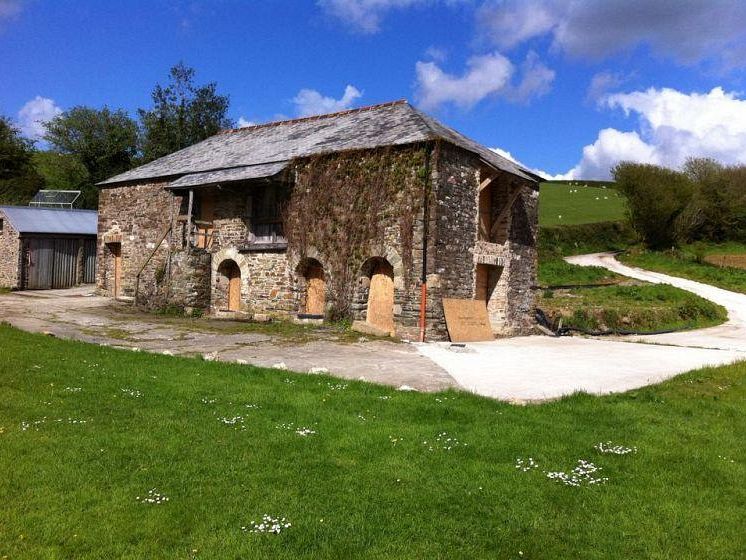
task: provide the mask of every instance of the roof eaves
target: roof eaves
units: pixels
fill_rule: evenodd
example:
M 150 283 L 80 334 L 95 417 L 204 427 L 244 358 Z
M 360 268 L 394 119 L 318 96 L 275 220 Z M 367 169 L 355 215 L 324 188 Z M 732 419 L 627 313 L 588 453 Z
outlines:
M 4 216 L 15 230 L 18 231 L 18 227 L 14 222 L 12 218 L 10 213 L 6 212 L 7 207 L 8 208 L 12 208 L 12 206 L 8 206 L 2 205 L 4 206 L 0 206 L 0 211 L 2 211 Z

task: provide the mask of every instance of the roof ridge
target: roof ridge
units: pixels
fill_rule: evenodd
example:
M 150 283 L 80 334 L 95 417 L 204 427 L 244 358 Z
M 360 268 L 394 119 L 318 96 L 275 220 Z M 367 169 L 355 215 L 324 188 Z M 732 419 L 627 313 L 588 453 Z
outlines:
M 360 113 L 376 109 L 405 104 L 409 104 L 406 98 L 396 100 L 347 110 L 291 119 L 287 119 L 258 124 L 244 127 L 220 130 L 217 134 L 229 134 L 277 126 L 302 122 L 312 121 L 336 117 L 344 115 Z

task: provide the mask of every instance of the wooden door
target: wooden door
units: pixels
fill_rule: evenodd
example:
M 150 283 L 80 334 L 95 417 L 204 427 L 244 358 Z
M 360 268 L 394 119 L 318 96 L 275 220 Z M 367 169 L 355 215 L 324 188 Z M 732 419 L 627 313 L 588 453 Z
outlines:
M 122 268 L 121 243 L 110 244 L 110 249 L 112 253 L 114 261 L 114 277 L 113 281 L 114 283 L 113 294 L 115 298 L 120 296 L 121 292 L 121 278 Z
M 323 268 L 319 265 L 312 265 L 308 267 L 306 275 L 306 306 L 305 304 L 306 313 L 312 315 L 324 315 L 325 309 L 325 282 Z
M 393 310 L 394 300 L 393 269 L 389 263 L 383 261 L 376 264 L 371 279 L 368 299 L 367 314 L 367 322 L 372 325 L 380 329 L 390 333 L 394 332 Z
M 229 270 L 228 301 L 228 311 L 239 311 L 240 307 L 241 293 L 241 283 L 240 270 L 236 264 Z
M 213 223 L 215 216 L 215 199 L 212 195 L 208 194 L 202 196 L 200 200 L 201 209 L 200 210 L 200 221 L 208 222 L 210 223 L 200 224 L 197 228 L 198 235 L 197 238 L 196 247 L 208 249 L 212 247 Z

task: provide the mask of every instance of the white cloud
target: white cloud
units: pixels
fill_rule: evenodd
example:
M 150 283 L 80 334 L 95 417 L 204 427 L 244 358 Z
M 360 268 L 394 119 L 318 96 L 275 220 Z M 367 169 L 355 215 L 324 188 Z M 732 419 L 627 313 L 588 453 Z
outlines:
M 56 116 L 62 113 L 62 109 L 58 107 L 52 99 L 39 96 L 25 103 L 18 113 L 18 121 L 22 133 L 29 138 L 36 140 L 40 139 L 45 133 L 44 123 L 48 122 Z
M 593 144 L 585 146 L 580 162 L 566 174 L 569 178 L 598 179 L 610 178 L 610 167 L 623 160 L 664 165 L 670 167 L 680 167 L 688 157 L 710 157 L 727 164 L 746 163 L 746 99 L 741 99 L 734 93 L 729 93 L 718 87 L 707 93 L 694 93 L 688 94 L 668 88 L 614 94 L 605 96 L 601 101 L 602 107 L 622 109 L 627 116 L 637 115 L 639 120 L 637 130 L 623 132 L 612 128 L 601 130 Z
M 242 116 L 240 116 L 237 123 L 237 127 L 239 128 L 243 128 L 253 126 L 257 124 L 256 122 L 248 120 Z
M 603 71 L 595 74 L 592 78 L 586 93 L 586 100 L 592 102 L 597 102 L 610 91 L 617 88 L 627 80 L 622 74 L 608 71 Z
M 435 61 L 443 63 L 448 57 L 447 51 L 441 47 L 429 46 L 425 52 L 425 56 Z
M 527 101 L 532 97 L 538 96 L 547 92 L 554 78 L 554 72 L 541 63 L 532 51 L 521 66 L 522 76 L 517 86 L 510 83 L 516 71 L 512 62 L 502 54 L 495 52 L 490 54 L 472 57 L 467 60 L 465 72 L 459 76 L 444 72 L 435 62 L 417 61 L 416 66 L 416 96 L 420 105 L 425 109 L 433 109 L 446 103 L 452 103 L 463 108 L 469 108 L 489 96 L 502 95 L 513 101 Z
M 301 89 L 292 101 L 296 107 L 296 112 L 298 116 L 308 116 L 339 111 L 351 108 L 355 101 L 362 96 L 362 92 L 352 85 L 347 85 L 341 98 L 337 99 L 328 96 L 324 96 L 318 91 L 311 89 Z
M 558 15 L 554 2 L 544 1 L 516 1 L 510 0 L 506 1 L 488 0 L 480 8 L 477 12 L 477 19 L 483 30 L 496 45 L 504 49 L 513 47 L 535 37 L 543 35 L 549 32 L 557 25 Z
M 563 180 L 573 178 L 568 176 L 568 174 L 558 174 L 554 175 L 537 168 L 532 168 L 526 165 L 514 156 L 513 156 L 511 152 L 505 150 L 498 147 L 489 148 L 489 149 L 501 156 L 542 177 L 547 180 Z
M 318 5 L 328 13 L 337 18 L 355 30 L 370 34 L 379 31 L 381 21 L 385 14 L 393 9 L 402 9 L 425 3 L 425 0 L 318 0 Z
M 729 0 L 680 0 L 672 1 L 650 0 L 585 0 L 577 3 L 564 0 L 487 0 L 478 11 L 477 21 L 485 35 L 501 48 L 510 48 L 537 37 L 551 36 L 554 47 L 575 56 L 600 58 L 644 44 L 660 55 L 673 58 L 683 63 L 693 63 L 708 59 L 718 59 L 732 65 L 743 65 L 746 52 L 746 2 Z
M 368 34 L 378 33 L 383 18 L 390 12 L 394 10 L 401 10 L 414 7 L 424 7 L 439 3 L 451 7 L 471 4 L 473 0 L 317 0 L 317 5 L 328 14 L 338 19 L 352 30 Z
M 504 89 L 509 82 L 514 70 L 512 63 L 505 57 L 498 53 L 472 57 L 467 62 L 467 69 L 462 76 L 455 76 L 445 73 L 435 62 L 424 62 L 420 61 L 416 63 L 417 88 L 417 95 L 420 105 L 426 109 L 431 109 L 447 102 L 451 102 L 462 107 L 468 108 L 490 95 L 499 92 Z
M 0 0 L 0 21 L 4 20 L 8 20 L 13 18 L 20 14 L 22 7 L 23 2 L 20 0 Z
M 555 77 L 555 71 L 550 69 L 540 61 L 538 55 L 532 51 L 527 56 L 521 67 L 521 79 L 519 83 L 508 92 L 508 97 L 515 101 L 526 102 L 533 98 L 541 96 L 549 92 Z
M 498 147 L 493 147 L 488 149 L 507 159 L 517 164 L 524 165 L 516 159 L 510 152 L 505 150 Z

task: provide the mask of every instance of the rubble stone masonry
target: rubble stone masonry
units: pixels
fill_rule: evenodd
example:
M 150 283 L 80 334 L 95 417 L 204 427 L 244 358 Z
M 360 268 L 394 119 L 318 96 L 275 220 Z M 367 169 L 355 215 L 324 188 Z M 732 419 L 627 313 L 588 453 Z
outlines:
M 121 296 L 135 296 L 136 275 L 155 248 L 155 252 L 140 276 L 137 303 L 150 308 L 173 306 L 200 308 L 219 316 L 228 306 L 228 280 L 223 263 L 234 261 L 241 273 L 241 314 L 291 317 L 302 310 L 305 285 L 291 247 L 252 251 L 247 244 L 251 233 L 250 200 L 252 185 L 195 188 L 195 214 L 199 206 L 198 197 L 214 197 L 210 205 L 211 241 L 204 248 L 191 248 L 187 242 L 186 220 L 187 206 L 186 196 L 166 190 L 164 181 L 106 187 L 100 190 L 99 207 L 97 291 L 113 296 L 114 246 L 121 244 Z M 504 173 L 495 180 L 493 205 L 498 213 L 512 188 L 522 189 L 505 221 L 505 234 L 499 239 L 479 240 L 478 223 L 480 170 L 484 166 L 476 155 L 446 143 L 432 145 L 429 200 L 406 218 L 413 228 L 410 256 L 403 254 L 400 216 L 385 226 L 384 240 L 370 250 L 370 257 L 383 257 L 394 267 L 394 318 L 398 335 L 413 339 L 417 336 L 420 304 L 420 280 L 423 269 L 423 240 L 427 231 L 427 257 L 428 303 L 426 311 L 428 339 L 448 340 L 441 300 L 445 297 L 471 299 L 477 297 L 477 265 L 490 264 L 497 276 L 487 304 L 494 332 L 499 335 L 528 333 L 533 326 L 533 290 L 536 278 L 536 243 L 538 187 Z M 13 234 L 6 219 L 0 255 L 0 285 L 11 283 L 18 268 L 17 235 L 13 254 Z M 365 319 L 368 283 L 362 269 L 353 294 L 352 311 L 355 319 Z M 170 225 L 165 240 L 156 248 L 157 242 Z M 323 255 L 309 255 L 324 265 Z
M 3 228 L 0 234 L 0 288 L 9 288 L 14 289 L 19 288 L 21 264 L 20 236 L 2 211 L 0 211 L 0 219 L 3 223 Z

